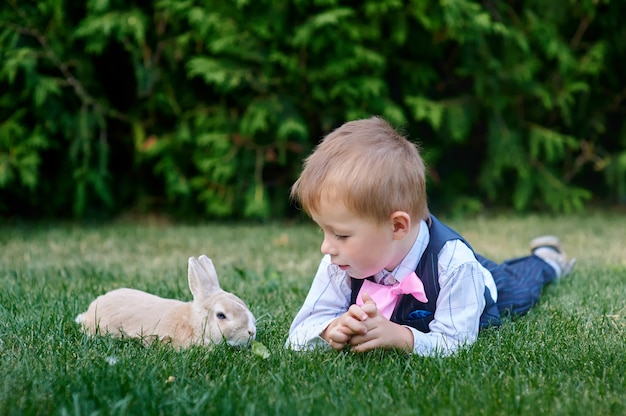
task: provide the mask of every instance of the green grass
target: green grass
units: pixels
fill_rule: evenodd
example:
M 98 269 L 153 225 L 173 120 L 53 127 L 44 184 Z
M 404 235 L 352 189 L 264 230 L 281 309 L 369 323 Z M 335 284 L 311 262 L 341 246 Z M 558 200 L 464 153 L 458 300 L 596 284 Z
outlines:
M 579 258 L 575 273 L 570 278 L 546 288 L 540 303 L 527 316 L 481 333 L 478 343 L 449 358 L 427 358 L 381 351 L 358 355 L 345 352 L 296 353 L 282 348 L 291 321 L 303 301 L 320 258 L 320 235 L 314 226 L 280 224 L 265 226 L 206 224 L 194 226 L 117 224 L 83 227 L 68 225 L 0 225 L 0 415 L 48 414 L 99 415 L 148 414 L 179 415 L 193 414 L 362 415 L 398 414 L 483 415 L 515 414 L 590 415 L 626 414 L 626 215 L 600 213 L 573 217 L 527 216 L 450 220 L 449 224 L 464 234 L 477 251 L 496 260 L 526 254 L 528 240 L 544 232 L 560 235 L 569 254 Z M 146 290 L 161 296 L 190 300 L 186 277 L 187 257 L 203 254 L 213 258 L 223 287 L 245 299 L 258 319 L 258 338 L 272 353 L 266 360 L 248 350 L 236 350 L 221 346 L 211 351 L 199 347 L 180 352 L 165 346 L 144 347 L 137 341 L 86 337 L 73 321 L 99 293 L 123 286 Z

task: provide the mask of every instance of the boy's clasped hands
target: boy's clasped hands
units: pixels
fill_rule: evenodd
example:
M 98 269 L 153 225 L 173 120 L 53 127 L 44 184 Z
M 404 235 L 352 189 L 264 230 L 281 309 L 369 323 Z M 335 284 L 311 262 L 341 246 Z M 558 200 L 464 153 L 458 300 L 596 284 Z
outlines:
M 410 352 L 413 348 L 413 334 L 411 330 L 401 325 L 394 323 L 381 314 L 376 304 L 369 294 L 363 293 L 363 305 L 359 306 L 355 304 L 351 305 L 347 312 L 333 320 L 320 336 L 335 350 L 341 350 L 349 344 L 353 352 L 365 352 L 376 348 L 405 350 Z

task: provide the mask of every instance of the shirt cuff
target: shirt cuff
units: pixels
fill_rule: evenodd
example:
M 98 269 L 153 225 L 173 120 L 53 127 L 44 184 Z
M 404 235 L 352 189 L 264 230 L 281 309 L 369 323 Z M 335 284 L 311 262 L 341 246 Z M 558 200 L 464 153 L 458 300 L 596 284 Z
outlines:
M 285 346 L 293 350 L 302 351 L 309 350 L 320 347 L 324 347 L 331 348 L 329 344 L 320 335 L 332 321 L 332 319 L 322 324 L 315 325 L 305 331 L 300 331 L 296 330 L 290 333 Z

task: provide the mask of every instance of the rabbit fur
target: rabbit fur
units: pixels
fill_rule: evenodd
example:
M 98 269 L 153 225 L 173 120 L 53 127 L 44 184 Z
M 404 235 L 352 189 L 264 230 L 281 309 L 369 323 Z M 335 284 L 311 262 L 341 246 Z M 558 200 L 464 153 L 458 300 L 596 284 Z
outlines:
M 224 341 L 233 346 L 238 347 L 248 345 L 253 341 L 256 335 L 255 319 L 245 303 L 238 297 L 220 288 L 217 273 L 211 259 L 202 254 L 197 260 L 193 256 L 188 259 L 188 279 L 193 298 L 191 302 L 163 298 L 138 290 L 126 288 L 116 289 L 98 297 L 92 302 L 86 311 L 78 315 L 76 319 L 86 333 L 94 335 L 98 333 L 122 337 L 140 338 L 145 344 L 151 344 L 155 339 L 182 348 L 198 345 L 213 345 Z

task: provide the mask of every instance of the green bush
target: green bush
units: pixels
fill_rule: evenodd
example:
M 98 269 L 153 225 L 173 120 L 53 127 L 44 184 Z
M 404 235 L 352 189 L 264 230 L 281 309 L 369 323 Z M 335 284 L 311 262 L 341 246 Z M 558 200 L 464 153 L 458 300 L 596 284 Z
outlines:
M 105 217 L 127 211 L 161 211 L 186 217 L 269 219 L 289 215 L 288 189 L 299 173 L 301 162 L 323 135 L 349 119 L 381 114 L 421 144 L 431 172 L 431 203 L 435 208 L 459 213 L 509 205 L 521 212 L 538 209 L 560 212 L 582 211 L 589 200 L 626 201 L 626 126 L 622 115 L 626 107 L 626 29 L 618 22 L 626 6 L 616 1 L 589 0 L 516 2 L 455 0 L 425 1 L 375 0 L 353 3 L 330 0 L 239 1 L 161 0 L 147 1 L 94 0 L 77 4 L 61 0 L 25 1 L 7 0 L 0 9 L 0 194 L 1 217 Z

